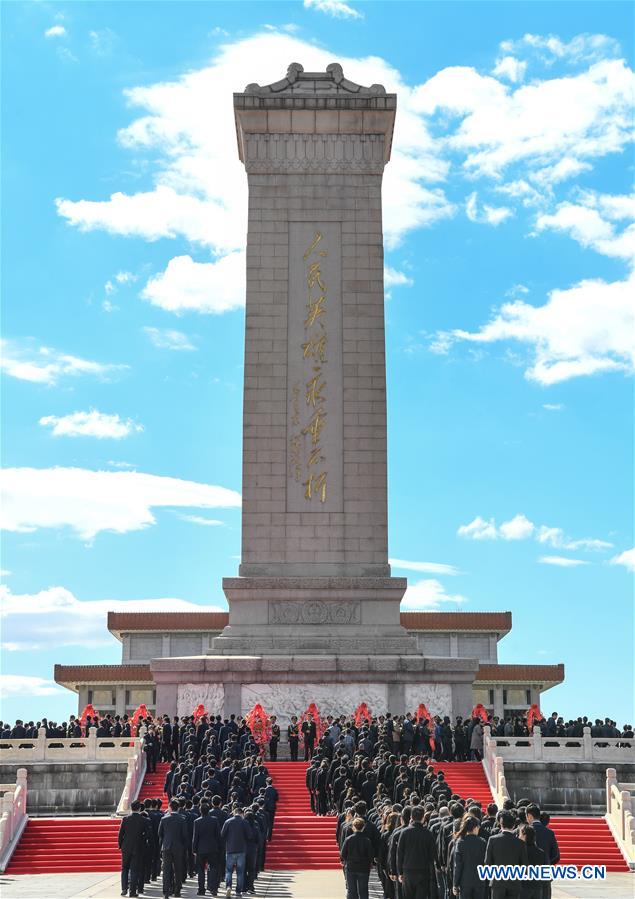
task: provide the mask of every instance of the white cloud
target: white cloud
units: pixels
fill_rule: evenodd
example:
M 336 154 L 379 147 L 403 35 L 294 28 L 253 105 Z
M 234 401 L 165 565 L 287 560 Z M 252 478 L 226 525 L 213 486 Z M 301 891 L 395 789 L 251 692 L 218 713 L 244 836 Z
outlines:
M 620 46 L 618 41 L 609 36 L 601 34 L 583 34 L 575 36 L 567 43 L 555 35 L 538 35 L 527 33 L 520 40 L 514 41 L 508 40 L 501 43 L 500 48 L 505 52 L 528 53 L 534 53 L 546 63 L 551 64 L 557 60 L 573 63 L 590 62 L 595 62 L 606 57 L 617 56 L 620 52 Z
M 612 548 L 613 544 L 603 540 L 592 538 L 573 539 L 565 535 L 562 529 L 543 525 L 537 530 L 537 538 L 538 542 L 549 545 L 555 548 L 570 550 L 584 549 L 591 550 L 602 550 Z
M 490 539 L 496 539 L 498 535 L 494 519 L 486 520 L 478 515 L 473 521 L 466 525 L 461 525 L 458 529 L 457 535 L 477 540 Z
M 466 198 L 466 214 L 469 220 L 476 223 L 484 223 L 496 226 L 515 214 L 509 207 L 495 207 L 485 204 L 479 209 L 478 205 L 477 192 L 473 192 Z
M 560 528 L 543 525 L 537 526 L 522 513 L 518 513 L 511 519 L 503 523 L 498 527 L 494 518 L 487 520 L 478 515 L 470 524 L 460 526 L 457 531 L 458 535 L 476 540 L 488 539 L 492 540 L 501 539 L 510 541 L 527 539 L 534 537 L 539 543 L 548 545 L 558 549 L 573 550 L 604 550 L 610 548 L 613 544 L 597 538 L 590 538 L 572 539 Z
M 1 569 L 0 572 L 0 577 L 9 577 L 12 573 L 10 570 L 6 569 Z
M 105 283 L 104 288 L 105 292 L 107 295 L 111 295 L 111 294 L 116 292 L 117 288 L 116 287 L 111 280 L 109 280 Z
M 558 205 L 555 212 L 538 216 L 536 226 L 538 231 L 548 230 L 559 231 L 567 234 L 583 246 L 591 248 L 604 255 L 623 259 L 632 263 L 635 259 L 635 225 L 631 223 L 621 230 L 617 229 L 614 223 L 623 219 L 635 217 L 635 196 L 614 196 L 587 191 L 580 193 L 580 201 L 576 203 L 565 202 Z
M 584 560 L 558 556 L 544 556 L 539 558 L 539 562 L 543 564 L 547 564 L 560 567 L 576 567 L 590 564 Z
M 542 408 L 548 411 L 560 411 L 565 408 L 564 404 L 560 403 L 546 403 L 542 405 Z
M 314 9 L 336 18 L 363 18 L 362 13 L 352 7 L 343 0 L 303 0 L 304 7 L 308 9 Z
M 630 572 L 635 572 L 635 548 L 624 551 L 610 560 L 611 564 L 616 565 L 621 565 L 627 568 Z
M 534 524 L 523 514 L 519 513 L 512 519 L 501 524 L 500 529 L 500 536 L 506 540 L 515 540 L 526 539 L 532 536 L 535 528 Z
M 147 326 L 142 329 L 147 335 L 153 344 L 158 348 L 176 351 L 192 351 L 196 349 L 186 334 L 177 330 L 160 328 Z
M 413 106 L 426 116 L 451 113 L 442 120 L 446 129 L 443 139 L 449 148 L 462 156 L 466 171 L 500 180 L 506 168 L 514 163 L 524 162 L 528 169 L 542 169 L 548 164 L 556 164 L 563 156 L 573 156 L 583 161 L 619 151 L 632 139 L 630 116 L 634 76 L 623 60 L 604 59 L 573 76 L 547 79 L 513 88 L 488 75 L 481 75 L 474 68 L 457 66 L 443 69 L 414 91 Z
M 403 570 L 409 570 L 442 575 L 455 575 L 459 574 L 459 570 L 454 566 L 448 564 L 420 561 L 412 561 L 390 558 L 389 563 L 395 568 Z
M 105 630 L 108 611 L 119 612 L 201 611 L 201 606 L 181 599 L 165 598 L 134 600 L 80 600 L 64 587 L 54 586 L 32 594 L 15 594 L 7 586 L 0 587 L 0 618 L 2 622 L 2 649 L 10 646 L 12 651 L 36 650 L 45 647 L 79 645 L 91 648 L 113 643 L 113 637 Z M 219 607 L 204 606 L 206 611 L 225 611 Z
M 188 255 L 171 258 L 165 271 L 149 279 L 141 294 L 143 298 L 147 299 L 154 305 L 173 312 L 180 313 L 187 311 L 218 314 L 244 306 L 246 269 L 245 256 L 244 252 L 233 252 L 212 263 L 197 263 Z
M 333 59 L 334 53 L 285 33 L 267 32 L 220 47 L 210 66 L 189 72 L 175 81 L 133 88 L 125 93 L 130 106 L 141 110 L 141 114 L 118 133 L 120 143 L 152 166 L 155 181 L 151 189 L 131 195 L 117 191 L 104 200 L 58 198 L 57 211 L 71 225 L 86 231 L 97 229 L 153 241 L 163 238 L 183 238 L 208 251 L 215 276 L 214 292 L 222 299 L 196 295 L 188 306 L 171 293 L 158 299 L 169 308 L 200 308 L 209 311 L 223 311 L 241 305 L 245 274 L 237 271 L 240 259 L 232 255 L 244 250 L 247 216 L 247 179 L 237 154 L 231 90 L 242 90 L 249 71 L 263 83 L 279 81 L 286 60 L 300 59 L 309 71 L 322 71 Z M 441 149 L 431 137 L 421 115 L 412 107 L 413 88 L 405 84 L 399 71 L 379 57 L 354 59 L 338 57 L 348 78 L 363 84 L 381 83 L 399 95 L 399 113 L 396 120 L 391 160 L 384 177 L 384 232 L 387 247 L 395 247 L 407 232 L 451 216 L 456 210 L 441 188 L 430 186 L 447 178 L 449 163 L 441 157 Z M 181 263 L 181 276 L 201 280 L 206 276 L 199 263 Z M 225 266 L 222 259 L 230 253 L 234 258 Z
M 582 162 L 574 157 L 566 156 L 553 165 L 541 168 L 532 173 L 532 179 L 544 188 L 550 188 L 555 185 L 592 169 L 591 163 Z
M 52 681 L 35 676 L 0 674 L 0 698 L 5 699 L 11 696 L 44 696 L 59 695 L 64 692 L 61 688 Z
M 180 514 L 179 516 L 182 520 L 205 527 L 216 526 L 220 526 L 224 525 L 223 520 L 211 519 L 201 516 Z
M 133 272 L 123 270 L 116 273 L 114 277 L 116 281 L 120 284 L 127 284 L 135 282 L 137 279 L 137 277 Z
M 108 414 L 92 409 L 88 412 L 79 411 L 60 417 L 53 415 L 40 418 L 39 424 L 52 429 L 51 433 L 55 437 L 65 436 L 70 437 L 86 436 L 100 438 L 121 439 L 133 433 L 143 431 L 143 426 L 131 419 L 123 419 L 117 414 Z
M 559 383 L 575 377 L 610 371 L 632 372 L 635 366 L 635 348 L 632 337 L 635 326 L 635 307 L 632 301 L 635 279 L 632 275 L 626 280 L 609 283 L 599 279 L 582 281 L 567 289 L 554 289 L 543 306 L 533 306 L 520 300 L 504 304 L 490 322 L 475 332 L 458 330 L 437 333 L 434 344 L 447 350 L 454 341 L 463 341 L 485 344 L 512 340 L 527 344 L 534 353 L 525 372 L 526 379 L 545 385 Z
M 467 603 L 467 598 L 459 594 L 448 594 L 442 584 L 437 579 L 426 579 L 413 584 L 409 584 L 401 604 L 401 610 L 407 610 L 432 609 L 439 608 L 446 603 L 459 604 Z
M 67 37 L 67 33 L 66 28 L 62 25 L 58 24 L 50 27 L 44 31 L 44 35 L 46 39 L 54 38 Z
M 115 312 L 119 310 L 119 306 L 111 302 L 111 301 L 107 299 L 102 302 L 102 309 L 107 313 L 111 313 Z
M 505 78 L 514 83 L 523 82 L 527 66 L 527 62 L 518 59 L 512 56 L 505 56 L 497 60 L 493 73 L 500 78 Z
M 90 31 L 88 36 L 91 49 L 97 56 L 105 56 L 112 52 L 117 38 L 116 33 L 111 29 L 107 27 Z
M 235 508 L 240 506 L 240 494 L 224 487 L 131 471 L 95 471 L 77 468 L 7 468 L 0 475 L 3 492 L 2 527 L 9 531 L 30 532 L 42 528 L 70 528 L 83 540 L 91 540 L 102 531 L 122 533 L 141 529 L 157 523 L 152 510 L 160 507 L 203 508 Z
M 397 286 L 411 286 L 414 284 L 414 280 L 403 272 L 385 265 L 384 270 L 384 282 L 386 287 Z
M 41 384 L 54 385 L 62 378 L 84 375 L 92 375 L 102 380 L 107 380 L 115 374 L 128 369 L 127 365 L 97 363 L 64 353 L 49 347 L 35 345 L 33 341 L 3 339 L 1 343 L 2 351 L 0 362 L 0 368 L 8 375 L 15 378 Z

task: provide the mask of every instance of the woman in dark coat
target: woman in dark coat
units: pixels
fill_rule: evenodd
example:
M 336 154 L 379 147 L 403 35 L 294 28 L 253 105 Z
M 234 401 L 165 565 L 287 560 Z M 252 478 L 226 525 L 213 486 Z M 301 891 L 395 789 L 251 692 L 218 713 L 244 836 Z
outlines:
M 478 865 L 484 864 L 487 843 L 478 834 L 480 825 L 476 817 L 468 815 L 463 821 L 460 829 L 456 835 L 456 843 L 454 850 L 453 891 L 455 895 L 460 895 L 461 899 L 481 899 L 485 896 L 486 882 L 481 880 L 478 875 Z

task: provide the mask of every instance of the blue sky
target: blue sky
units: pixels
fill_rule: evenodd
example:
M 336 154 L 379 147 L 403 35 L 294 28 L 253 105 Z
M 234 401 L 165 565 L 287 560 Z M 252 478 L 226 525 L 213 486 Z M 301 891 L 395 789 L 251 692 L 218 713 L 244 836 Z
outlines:
M 406 608 L 513 610 L 513 631 L 499 646 L 501 662 L 566 664 L 566 683 L 550 692 L 545 711 L 632 719 L 633 567 L 632 487 L 633 251 L 632 148 L 629 144 L 633 15 L 628 3 L 351 3 L 311 0 L 296 3 L 10 3 L 3 7 L 3 472 L 3 715 L 64 715 L 75 709 L 75 696 L 51 685 L 53 662 L 118 662 L 121 647 L 105 630 L 106 609 L 226 607 L 220 578 L 236 573 L 240 548 L 240 475 L 246 179 L 235 146 L 230 94 L 250 83 L 278 80 L 293 60 L 312 70 L 340 60 L 348 77 L 363 83 L 381 82 L 399 94 L 393 157 L 384 179 L 389 436 L 390 548 L 394 573 L 410 577 Z

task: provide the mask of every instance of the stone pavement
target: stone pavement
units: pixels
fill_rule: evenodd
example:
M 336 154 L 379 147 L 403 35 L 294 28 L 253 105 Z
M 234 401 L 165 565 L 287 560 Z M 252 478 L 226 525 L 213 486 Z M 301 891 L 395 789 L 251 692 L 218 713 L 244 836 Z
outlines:
M 120 895 L 120 883 L 118 874 L 93 874 L 26 875 L 16 876 L 0 875 L 0 894 L 3 899 L 114 899 Z M 339 871 L 266 872 L 258 878 L 257 895 L 261 899 L 345 899 L 344 879 Z M 605 882 L 593 884 L 558 884 L 553 887 L 552 899 L 635 899 L 635 874 L 610 874 Z M 160 884 L 150 884 L 144 894 L 147 899 L 161 899 Z M 195 899 L 196 887 L 192 880 L 182 890 L 183 899 Z M 381 891 L 378 887 L 371 890 L 371 899 L 381 899 Z

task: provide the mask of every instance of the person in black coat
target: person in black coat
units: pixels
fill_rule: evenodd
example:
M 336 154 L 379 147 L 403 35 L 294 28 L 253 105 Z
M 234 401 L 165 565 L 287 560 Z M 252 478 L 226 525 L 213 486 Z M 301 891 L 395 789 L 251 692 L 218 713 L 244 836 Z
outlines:
M 317 736 L 317 730 L 315 721 L 313 719 L 311 714 L 309 714 L 307 719 L 302 724 L 301 730 L 303 735 L 304 749 L 304 760 L 307 761 L 311 760 L 313 753 Z
M 536 845 L 536 832 L 531 824 L 524 824 L 519 831 L 519 837 L 526 843 L 528 858 L 528 865 L 540 866 L 548 864 L 545 852 Z M 521 899 L 546 899 L 550 893 L 551 885 L 549 881 L 529 880 L 521 883 Z
M 479 836 L 479 822 L 476 817 L 468 816 L 463 822 L 458 833 L 454 850 L 454 862 L 453 891 L 455 895 L 460 895 L 461 899 L 484 899 L 486 888 L 486 883 L 478 877 L 478 866 L 484 864 L 487 842 Z
M 434 838 L 430 830 L 422 824 L 424 809 L 420 806 L 415 806 L 411 813 L 411 824 L 402 831 L 399 837 L 397 848 L 396 868 L 399 881 L 402 885 L 402 891 L 403 899 L 415 899 L 427 893 L 430 876 L 430 870 L 435 858 L 435 845 Z
M 218 868 L 222 853 L 222 844 L 220 828 L 218 819 L 209 815 L 209 807 L 206 803 L 201 805 L 199 818 L 194 821 L 193 831 L 192 850 L 196 859 L 196 866 L 198 877 L 198 895 L 205 895 L 205 873 L 207 868 L 207 889 L 213 893 L 218 889 L 219 876 Z
M 368 887 L 370 871 L 374 861 L 374 851 L 370 839 L 364 835 L 365 821 L 361 818 L 355 818 L 352 823 L 352 833 L 344 840 L 341 850 L 341 859 L 344 866 L 347 886 L 347 899 L 368 899 L 369 894 Z
M 146 822 L 140 813 L 142 807 L 140 802 L 136 800 L 131 803 L 131 814 L 122 819 L 118 835 L 118 846 L 121 851 L 121 896 L 127 895 L 130 884 L 130 896 L 138 896 L 137 886 L 141 877 L 143 877 L 144 852 L 146 845 Z
M 487 845 L 485 861 L 485 865 L 527 865 L 527 849 L 525 844 L 514 835 L 513 831 L 516 825 L 514 815 L 507 811 L 503 811 L 498 814 L 501 832 L 490 837 Z M 519 899 L 521 888 L 521 881 L 500 881 L 492 879 L 490 882 L 492 899 Z
M 187 825 L 185 819 L 179 812 L 179 804 L 178 800 L 172 800 L 169 807 L 169 811 L 160 821 L 158 834 L 161 845 L 163 866 L 163 894 L 165 898 L 172 894 L 178 898 L 185 874 L 183 865 L 188 841 Z
M 552 830 L 542 823 L 540 808 L 535 804 L 531 804 L 526 807 L 526 813 L 527 821 L 533 828 L 535 832 L 535 845 L 545 853 L 545 864 L 554 865 L 558 863 L 560 859 L 560 853 L 556 837 Z M 551 895 L 551 884 L 547 883 L 544 891 L 545 899 L 550 899 Z

